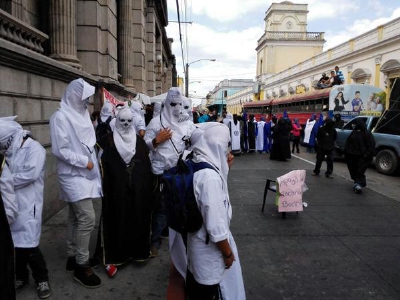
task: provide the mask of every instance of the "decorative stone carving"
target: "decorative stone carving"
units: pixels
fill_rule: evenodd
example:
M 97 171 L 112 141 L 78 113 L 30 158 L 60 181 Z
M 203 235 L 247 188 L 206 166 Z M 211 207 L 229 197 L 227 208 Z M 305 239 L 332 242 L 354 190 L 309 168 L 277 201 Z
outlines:
M 375 64 L 381 64 L 382 59 L 382 55 L 380 54 L 378 55 L 376 55 L 375 58 Z

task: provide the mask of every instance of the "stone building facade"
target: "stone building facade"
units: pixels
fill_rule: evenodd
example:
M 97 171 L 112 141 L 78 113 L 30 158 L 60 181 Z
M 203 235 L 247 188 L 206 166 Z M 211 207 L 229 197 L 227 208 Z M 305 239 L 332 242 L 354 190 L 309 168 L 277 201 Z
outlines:
M 47 153 L 45 183 L 45 202 L 43 220 L 47 219 L 60 209 L 64 204 L 58 200 L 58 183 L 55 174 L 56 166 L 50 150 L 49 118 L 59 106 L 60 99 L 66 86 L 71 80 L 81 77 L 96 87 L 96 91 L 93 108 L 99 109 L 101 97 L 100 88 L 104 87 L 121 100 L 133 97 L 139 92 L 152 96 L 165 92 L 176 83 L 175 57 L 171 51 L 172 40 L 167 37 L 165 28 L 168 24 L 167 0 L 4 0 L 0 0 L 0 117 L 18 115 L 17 121 L 33 133 L 34 137 L 46 148 Z

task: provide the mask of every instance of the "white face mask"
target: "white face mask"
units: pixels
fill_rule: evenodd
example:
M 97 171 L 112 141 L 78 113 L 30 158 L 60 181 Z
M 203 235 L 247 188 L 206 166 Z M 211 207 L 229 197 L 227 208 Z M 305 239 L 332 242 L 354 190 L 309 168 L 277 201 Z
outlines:
M 172 102 L 169 104 L 171 107 L 172 115 L 177 118 L 179 118 L 182 108 L 182 103 Z
M 132 125 L 132 118 L 126 118 L 123 116 L 122 116 L 118 118 L 119 120 L 120 126 L 121 124 L 121 129 L 124 131 L 128 131 Z

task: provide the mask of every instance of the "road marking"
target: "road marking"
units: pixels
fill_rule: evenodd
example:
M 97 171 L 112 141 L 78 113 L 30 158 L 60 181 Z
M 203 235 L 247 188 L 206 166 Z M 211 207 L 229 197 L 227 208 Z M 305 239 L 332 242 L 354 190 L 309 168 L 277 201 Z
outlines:
M 292 157 L 295 157 L 299 159 L 304 161 L 313 165 L 315 165 L 315 163 L 306 159 L 300 157 L 296 155 L 293 155 L 292 153 Z

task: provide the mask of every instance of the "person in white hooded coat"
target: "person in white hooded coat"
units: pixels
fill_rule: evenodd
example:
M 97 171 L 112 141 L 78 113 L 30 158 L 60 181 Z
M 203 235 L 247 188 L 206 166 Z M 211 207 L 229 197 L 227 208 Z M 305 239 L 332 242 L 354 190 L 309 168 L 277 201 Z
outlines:
M 74 279 L 85 287 L 94 288 L 99 286 L 101 282 L 100 278 L 94 274 L 89 265 L 89 245 L 91 233 L 95 224 L 95 212 L 93 206 L 92 199 L 102 197 L 101 177 L 95 149 L 96 139 L 94 130 L 87 107 L 90 98 L 95 93 L 95 88 L 80 78 L 72 81 L 67 87 L 61 100 L 61 106 L 52 116 L 50 120 L 52 151 L 57 160 L 57 168 L 60 190 L 60 198 L 68 203 L 69 208 L 67 236 L 67 253 L 68 257 L 66 267 L 67 271 L 74 271 Z
M 41 230 L 43 203 L 45 150 L 41 144 L 31 138 L 31 133 L 23 129 L 21 125 L 14 121 L 14 117 L 9 117 L 0 119 L 0 143 L 1 147 L 6 149 L 6 157 L 14 182 L 14 187 L 15 197 L 18 204 L 18 213 L 14 221 L 10 226 L 15 249 L 15 255 L 16 277 L 15 286 L 17 293 L 29 284 L 29 271 L 27 267 L 29 265 L 32 271 L 32 275 L 38 287 L 39 298 L 48 298 L 51 294 L 48 272 L 45 260 L 39 246 Z
M 233 155 L 229 153 L 230 139 L 229 130 L 225 125 L 218 123 L 203 123 L 191 134 L 191 139 L 194 162 L 207 162 L 214 166 L 217 171 L 210 169 L 203 169 L 195 173 L 193 179 L 194 192 L 198 206 L 203 218 L 203 227 L 195 233 L 189 233 L 187 239 L 187 249 L 188 271 L 186 278 L 186 291 L 190 300 L 197 300 L 220 299 L 219 294 L 225 300 L 242 300 L 246 299 L 240 263 L 236 245 L 229 228 L 232 212 L 228 191 L 227 180 L 229 168 L 233 161 Z
M 185 141 L 189 138 L 191 133 L 196 126 L 189 120 L 189 116 L 183 107 L 183 97 L 179 88 L 173 87 L 169 89 L 160 114 L 152 119 L 146 129 L 146 133 L 144 138 L 150 150 L 150 158 L 152 166 L 152 171 L 158 179 L 165 170 L 176 166 L 180 155 L 182 155 L 187 146 Z M 160 235 L 163 230 L 167 226 L 164 206 L 161 200 L 161 194 L 158 180 L 154 196 L 155 202 L 153 212 L 153 220 L 151 242 L 151 249 L 152 257 L 156 257 L 161 243 Z M 179 249 L 184 249 L 183 242 L 179 234 L 176 240 L 174 231 L 170 237 L 169 242 L 171 246 L 175 242 L 179 244 Z M 173 261 L 175 256 L 173 251 L 171 254 Z M 178 253 L 177 258 L 182 257 Z M 177 268 L 179 269 L 178 263 L 176 263 Z M 181 273 L 186 270 L 181 270 Z

